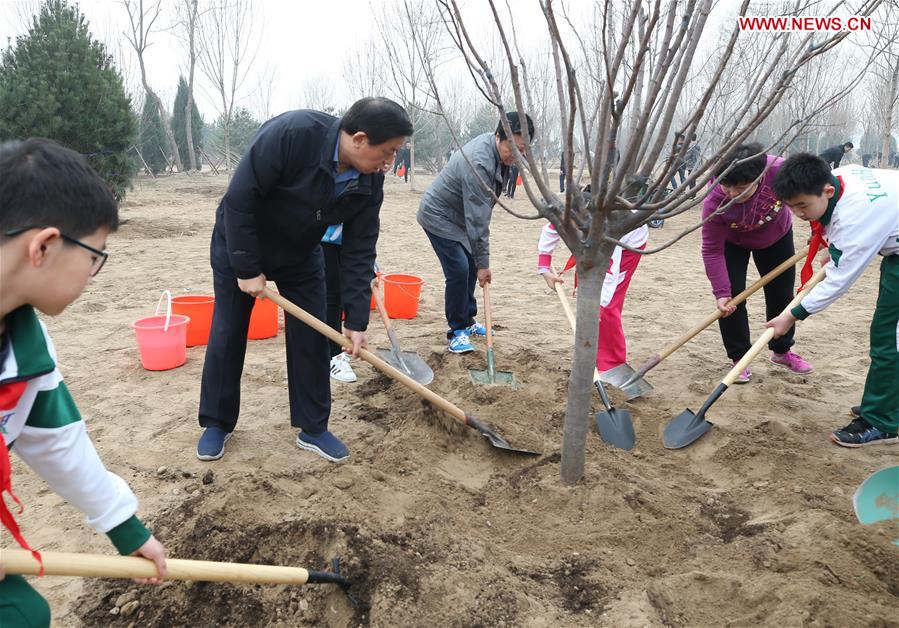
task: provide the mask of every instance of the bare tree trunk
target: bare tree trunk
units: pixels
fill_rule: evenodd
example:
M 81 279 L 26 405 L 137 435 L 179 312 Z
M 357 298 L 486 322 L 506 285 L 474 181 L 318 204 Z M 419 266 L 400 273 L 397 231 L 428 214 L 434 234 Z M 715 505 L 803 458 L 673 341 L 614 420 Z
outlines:
M 148 39 L 154 24 L 160 13 L 160 3 L 151 4 L 145 11 L 143 0 L 121 0 L 128 14 L 131 32 L 124 34 L 137 54 L 142 84 L 147 97 L 152 100 L 158 111 L 174 162 L 179 172 L 184 171 L 168 113 L 161 100 L 148 84 L 145 66 L 144 53 L 149 44 Z
M 591 408 L 592 382 L 596 359 L 599 326 L 595 323 L 601 305 L 602 289 L 610 257 L 614 247 L 605 244 L 597 254 L 596 264 L 587 269 L 580 262 L 577 267 L 578 277 L 577 317 L 574 354 L 570 376 L 562 445 L 561 478 L 565 484 L 576 484 L 584 475 L 585 452 L 584 445 L 591 422 L 590 412 Z
M 414 134 L 410 138 L 409 165 L 408 164 L 410 187 L 410 191 L 416 191 L 415 182 L 415 171 L 414 167 L 415 163 L 415 143 Z
M 189 44 L 189 70 L 187 100 L 185 112 L 186 138 L 188 146 L 189 166 L 191 170 L 199 170 L 192 130 L 192 112 L 194 101 L 193 95 L 194 91 L 195 70 L 197 57 L 196 48 L 196 28 L 198 13 L 198 0 L 188 0 L 189 20 L 187 24 Z
M 890 149 L 893 125 L 893 114 L 897 100 L 899 97 L 899 55 L 894 60 L 889 86 L 889 90 L 883 123 L 883 133 L 881 153 L 882 157 L 879 167 L 883 168 L 885 163 L 889 164 Z
M 201 68 L 215 88 L 220 99 L 226 170 L 230 172 L 232 163 L 230 134 L 237 92 L 242 86 L 253 63 L 261 39 L 254 39 L 254 17 L 262 16 L 248 0 L 213 0 L 204 12 L 198 31 L 201 47 L 199 58 Z

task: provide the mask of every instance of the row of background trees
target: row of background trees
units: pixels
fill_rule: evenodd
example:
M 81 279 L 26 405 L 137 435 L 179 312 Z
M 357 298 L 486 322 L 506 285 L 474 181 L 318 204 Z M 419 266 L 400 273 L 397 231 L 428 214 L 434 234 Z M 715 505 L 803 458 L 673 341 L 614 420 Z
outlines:
M 198 170 L 206 160 L 230 172 L 261 122 L 281 112 L 272 109 L 276 70 L 256 67 L 262 29 L 261 5 L 242 0 L 120 0 L 119 5 L 127 21 L 121 37 L 107 36 L 112 48 L 93 37 L 79 8 L 65 0 L 20 5 L 21 18 L 30 20 L 30 30 L 4 51 L 0 68 L 0 139 L 28 135 L 51 135 L 91 156 L 100 171 L 106 173 L 120 194 L 135 170 L 144 165 L 153 172 Z M 447 37 L 447 19 L 439 1 L 403 0 L 372 4 L 374 32 L 345 53 L 341 87 L 330 76 L 305 79 L 290 106 L 319 109 L 340 115 L 356 97 L 384 93 L 403 103 L 414 119 L 413 170 L 438 171 L 451 148 L 495 127 L 498 110 L 482 96 L 458 65 L 458 52 Z M 886 45 L 872 64 L 857 96 L 835 105 L 824 119 L 814 120 L 785 146 L 787 152 L 807 150 L 815 152 L 855 137 L 857 152 L 888 155 L 897 149 L 893 132 L 899 125 L 899 50 Z M 540 139 L 536 159 L 556 168 L 562 148 L 562 121 L 554 78 L 553 49 L 533 47 L 524 55 Z M 160 43 L 164 33 L 180 43 L 182 64 L 175 97 L 168 104 L 158 88 L 149 84 L 146 67 L 152 60 L 152 45 Z M 717 142 L 712 129 L 721 126 L 737 100 L 746 94 L 740 90 L 738 67 L 729 76 L 705 127 L 697 130 L 698 141 L 705 146 Z M 763 143 L 773 140 L 802 103 L 797 89 L 756 133 Z M 194 95 L 201 86 L 218 103 L 210 124 L 205 124 Z M 497 80 L 505 103 L 513 102 L 511 77 L 506 66 L 497 63 Z M 443 98 L 438 101 L 432 73 L 422 59 L 430 59 L 433 67 L 445 69 L 439 85 Z M 493 58 L 499 58 L 500 40 L 490 33 L 485 47 Z M 586 55 L 580 61 L 584 73 L 600 65 Z M 86 93 L 108 95 L 97 104 L 76 95 Z M 700 70 L 684 94 L 702 88 Z M 796 81 L 815 85 L 814 69 Z M 895 22 L 880 21 L 877 27 L 897 30 Z M 575 153 L 584 156 L 583 146 L 575 146 Z

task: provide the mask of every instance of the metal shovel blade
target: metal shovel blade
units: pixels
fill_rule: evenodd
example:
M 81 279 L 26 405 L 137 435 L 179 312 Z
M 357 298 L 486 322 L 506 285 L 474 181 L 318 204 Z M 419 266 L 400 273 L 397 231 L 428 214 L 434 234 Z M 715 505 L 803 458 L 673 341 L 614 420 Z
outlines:
M 679 449 L 689 445 L 698 439 L 711 429 L 713 424 L 705 419 L 703 411 L 698 415 L 687 409 L 669 422 L 663 433 L 663 446 L 668 449 Z
M 636 438 L 630 412 L 613 408 L 609 411 L 601 411 L 596 414 L 596 422 L 598 431 L 603 441 L 620 449 L 631 450 L 635 446 Z
M 398 370 L 422 385 L 428 385 L 433 381 L 434 377 L 433 371 L 425 361 L 413 351 L 402 351 L 396 352 L 390 349 L 382 349 L 380 348 L 375 350 L 376 354 L 382 359 Z
M 514 386 L 516 383 L 513 373 L 501 371 L 495 371 L 491 374 L 490 370 L 484 369 L 469 369 L 469 373 L 472 380 L 476 383 L 484 385 L 510 385 Z
M 636 372 L 629 364 L 625 363 L 604 372 L 600 376 L 601 381 L 609 384 L 620 390 L 626 395 L 626 399 L 629 400 L 639 397 L 653 390 L 653 386 L 641 377 L 632 382 L 628 381 L 634 376 Z
M 473 382 L 484 385 L 509 385 L 514 386 L 516 383 L 513 373 L 502 371 L 496 371 L 495 366 L 493 348 L 488 348 L 487 353 L 487 369 L 469 369 L 470 376 Z
M 497 434 L 491 429 L 474 417 L 470 415 L 466 415 L 466 424 L 478 431 L 483 436 L 488 440 L 493 447 L 507 451 L 511 453 L 523 455 L 534 456 L 543 455 L 539 452 L 511 447 L 508 442 Z

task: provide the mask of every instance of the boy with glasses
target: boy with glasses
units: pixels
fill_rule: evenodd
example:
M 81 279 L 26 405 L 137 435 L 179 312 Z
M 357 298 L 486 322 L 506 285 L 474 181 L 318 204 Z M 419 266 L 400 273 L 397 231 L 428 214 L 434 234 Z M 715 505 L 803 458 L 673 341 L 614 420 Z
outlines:
M 30 549 L 1 495 L 6 491 L 16 501 L 11 485 L 9 452 L 10 448 L 56 492 L 86 515 L 88 524 L 98 532 L 106 533 L 120 553 L 143 556 L 156 562 L 159 577 L 148 580 L 157 584 L 166 574 L 164 549 L 135 515 L 138 501 L 125 482 L 105 469 L 86 433 L 84 423 L 58 369 L 54 346 L 35 310 L 54 317 L 79 297 L 90 278 L 100 271 L 108 256 L 104 250 L 107 235 L 118 227 L 118 205 L 103 182 L 79 154 L 44 138 L 0 144 L 0 359 L 0 520 L 23 549 Z M 4 576 L 0 554 L 0 626 L 49 626 L 50 612 L 46 601 L 19 576 Z

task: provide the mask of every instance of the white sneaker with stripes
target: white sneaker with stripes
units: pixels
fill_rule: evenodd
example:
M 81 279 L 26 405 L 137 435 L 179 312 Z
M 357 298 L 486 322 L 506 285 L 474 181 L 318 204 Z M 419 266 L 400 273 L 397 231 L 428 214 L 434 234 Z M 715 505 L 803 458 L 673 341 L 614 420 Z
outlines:
M 357 381 L 357 377 L 350 364 L 350 359 L 348 354 L 342 352 L 332 358 L 330 364 L 330 374 L 331 378 L 339 382 L 350 383 Z

